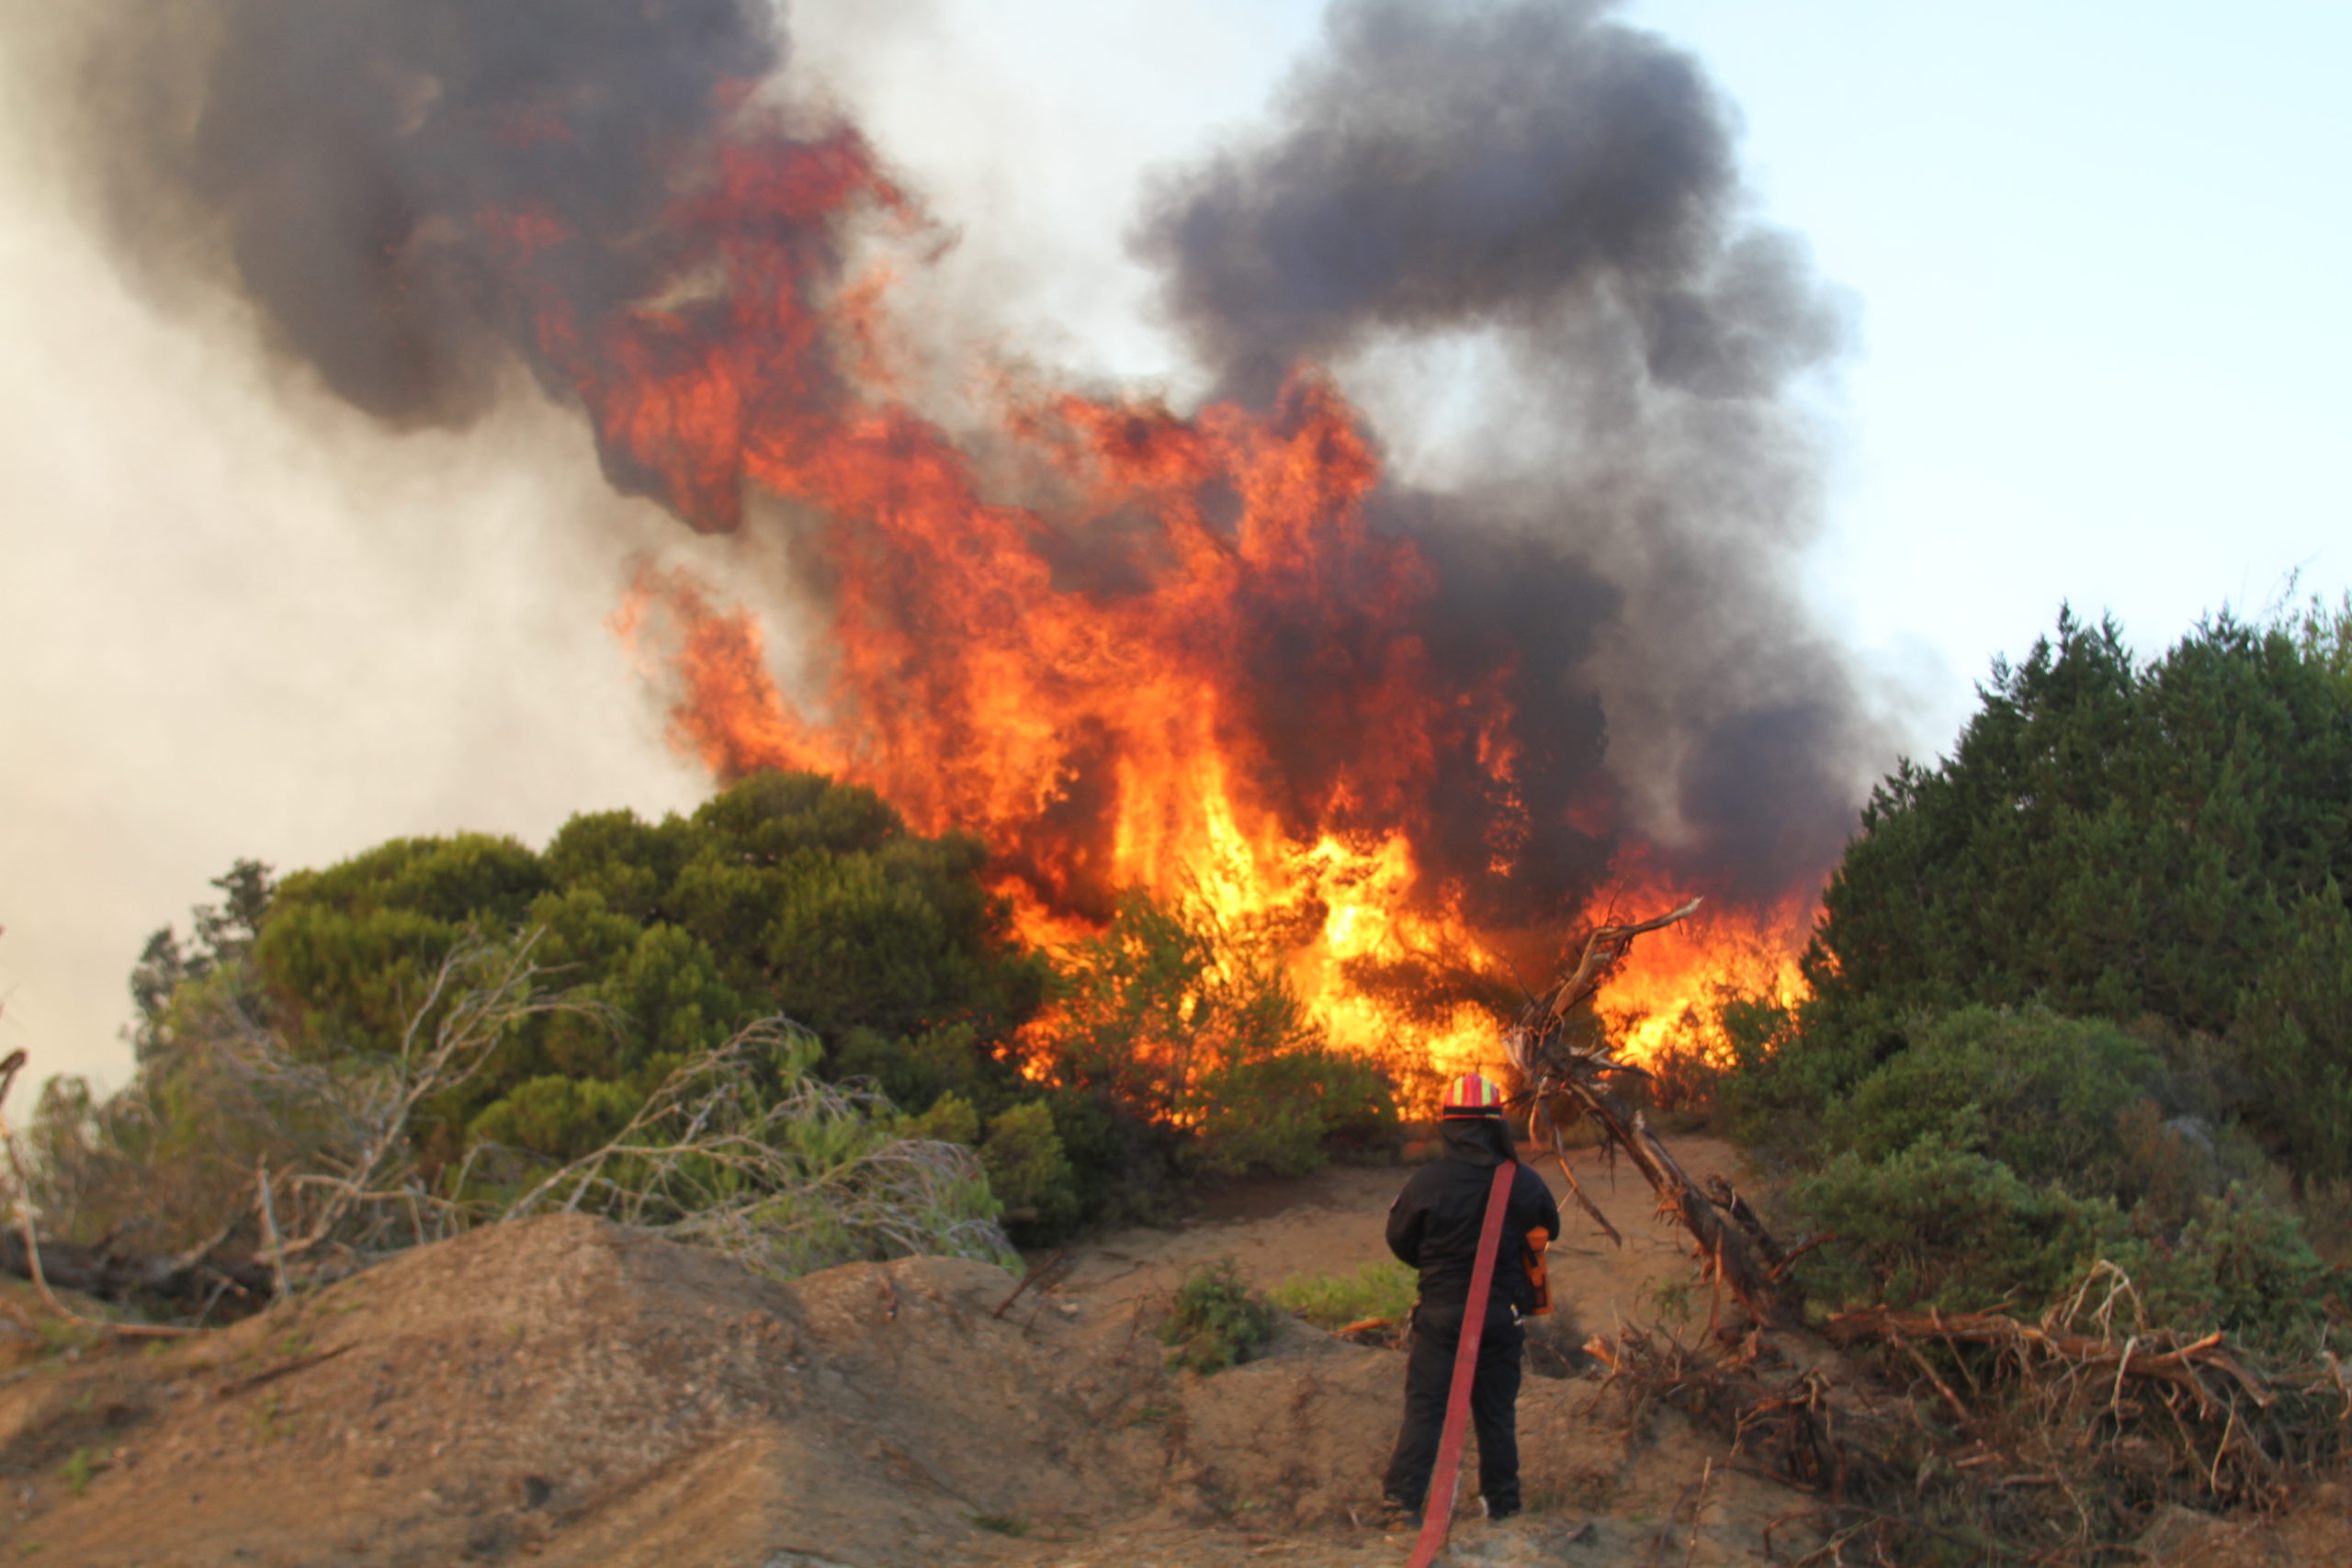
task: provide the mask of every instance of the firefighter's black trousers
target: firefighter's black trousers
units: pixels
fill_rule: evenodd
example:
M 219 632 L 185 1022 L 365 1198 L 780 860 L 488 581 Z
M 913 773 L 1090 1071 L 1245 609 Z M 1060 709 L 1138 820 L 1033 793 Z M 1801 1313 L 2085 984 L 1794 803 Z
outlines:
M 1437 1456 L 1464 1311 L 1458 1303 L 1419 1305 L 1415 1311 L 1408 1359 L 1405 1417 L 1385 1476 L 1385 1495 L 1419 1508 L 1426 1498 Z M 1521 1380 L 1525 1331 L 1507 1305 L 1491 1306 L 1480 1344 L 1469 1404 L 1479 1452 L 1479 1489 L 1492 1510 L 1516 1510 L 1521 1503 L 1515 1407 Z

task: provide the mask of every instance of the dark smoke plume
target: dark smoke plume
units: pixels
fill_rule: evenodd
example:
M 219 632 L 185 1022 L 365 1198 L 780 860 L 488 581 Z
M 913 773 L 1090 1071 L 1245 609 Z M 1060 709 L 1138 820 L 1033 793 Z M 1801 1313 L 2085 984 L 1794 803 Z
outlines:
M 1369 376 L 1396 344 L 1476 338 L 1494 361 L 1467 483 L 1433 492 L 1395 482 L 1374 500 L 1377 523 L 1419 543 L 1438 584 L 1414 631 L 1453 691 L 1506 682 L 1530 839 L 1498 878 L 1483 764 L 1466 745 L 1439 760 L 1433 866 L 1498 924 L 1550 919 L 1589 892 L 1627 822 L 1657 845 L 1656 867 L 1741 900 L 1776 899 L 1828 869 L 1849 829 L 1858 788 L 1885 750 L 1840 650 L 1812 628 L 1790 566 L 1816 521 L 1815 450 L 1802 392 L 1841 344 L 1841 314 L 1794 241 L 1744 220 L 1730 109 L 1693 61 L 1593 1 L 1340 0 L 1323 52 L 1296 72 L 1266 133 L 1162 183 L 1136 243 L 1167 273 L 1167 305 L 1225 396 L 1263 406 L 1299 362 Z M 697 362 L 753 304 L 775 317 L 730 370 L 753 413 L 854 401 L 818 335 L 793 336 L 794 302 L 837 279 L 839 201 L 695 205 L 732 103 L 783 65 L 776 12 L 762 0 L 90 0 L 107 18 L 83 96 L 117 233 L 152 277 L 222 276 L 255 309 L 273 344 L 347 402 L 398 426 L 462 423 L 483 409 L 518 362 L 550 397 L 588 406 L 611 479 L 707 529 L 739 519 L 744 459 L 666 428 L 599 403 L 592 386 L 650 378 L 694 406 Z M 1324 691 L 1303 649 L 1347 649 L 1348 605 L 1268 604 L 1246 653 L 1268 750 L 1306 797 L 1361 682 L 1343 657 Z M 1039 540 L 1060 578 L 1119 592 L 1100 530 Z M 865 168 L 863 147 L 844 130 L 808 144 Z M 602 335 L 560 331 L 564 321 L 619 323 Z
M 724 231 L 678 215 L 715 174 L 708 163 L 729 102 L 779 72 L 786 59 L 775 9 L 763 0 L 92 0 L 96 32 L 83 105 L 114 232 L 131 259 L 168 287 L 190 272 L 221 274 L 258 311 L 271 344 L 351 405 L 400 427 L 464 425 L 498 394 L 501 373 L 518 360 L 556 400 L 572 402 L 622 346 L 592 339 L 591 329 L 659 298 L 682 316 L 723 317 L 729 299 L 687 298 L 724 276 Z M 729 526 L 738 518 L 737 494 L 684 495 L 616 443 L 601 443 L 608 475 L 625 491 L 653 494 L 700 527 Z M 824 213 L 788 229 L 786 290 L 821 287 L 837 265 L 837 234 Z M 792 367 L 806 398 L 838 401 L 840 389 L 815 352 Z
M 1841 345 L 1843 317 L 1793 240 L 1743 220 L 1731 110 L 1693 59 L 1611 17 L 1607 0 L 1484 4 L 1469 0 L 1340 0 L 1327 17 L 1328 49 L 1294 74 L 1270 131 L 1165 182 L 1136 239 L 1139 253 L 1166 270 L 1166 306 L 1228 394 L 1257 398 L 1299 359 L 1332 363 L 1398 341 L 1478 333 L 1502 364 L 1481 400 L 1480 483 L 1451 494 L 1387 494 L 1385 521 L 1417 539 L 1442 570 L 1434 649 L 1481 668 L 1503 637 L 1518 649 L 1523 744 L 1551 762 L 1527 781 L 1538 819 L 1576 796 L 1613 793 L 1657 825 L 1671 863 L 1736 896 L 1769 897 L 1832 864 L 1851 825 L 1857 785 L 1886 750 L 1841 652 L 1813 629 L 1792 577 L 1793 554 L 1815 525 L 1815 449 L 1795 389 Z M 1605 712 L 1609 764 L 1596 770 Z

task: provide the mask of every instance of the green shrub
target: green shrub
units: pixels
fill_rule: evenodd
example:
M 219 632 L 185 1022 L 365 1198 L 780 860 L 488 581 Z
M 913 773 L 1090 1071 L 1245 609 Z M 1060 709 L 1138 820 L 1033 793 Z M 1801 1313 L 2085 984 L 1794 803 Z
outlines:
M 1802 966 L 1814 996 L 1747 1101 L 1748 1128 L 1766 1137 L 1817 1117 L 1911 1042 L 1908 1021 L 1978 1004 L 2029 1007 L 2132 1027 L 2153 1018 L 2180 1038 L 2227 1038 L 2249 1118 L 2279 1159 L 2309 1179 L 2352 1174 L 2352 815 L 2344 810 L 2343 781 L 2352 776 L 2352 698 L 2344 612 L 2319 605 L 2265 626 L 2217 616 L 2150 663 L 2136 660 L 2113 625 L 2087 626 L 2068 613 L 2021 664 L 1997 666 L 1951 756 L 1931 769 L 1905 763 L 1878 786 L 1823 900 L 1823 914 Z
M 1931 1138 L 1950 1148 L 1977 1151 L 2007 1165 L 2028 1182 L 2056 1180 L 2079 1192 L 2112 1192 L 2120 1177 L 2122 1154 L 2117 1122 L 2123 1110 L 2159 1084 L 2163 1066 L 2153 1051 L 2104 1020 L 2064 1020 L 2036 1007 L 2014 1010 L 1979 1006 L 1924 1020 L 1910 1030 L 1907 1047 L 1879 1066 L 1826 1112 L 1823 1136 L 1827 1150 L 1883 1160 Z
M 1205 1375 L 1248 1359 L 1252 1351 L 1272 1339 L 1279 1320 L 1272 1307 L 1241 1280 L 1236 1260 L 1227 1258 L 1195 1269 L 1178 1286 L 1171 1299 L 1170 1314 L 1159 1334 L 1163 1343 L 1170 1347 L 1170 1363 Z
M 980 1160 L 1017 1240 L 1058 1238 L 1080 1216 L 1081 1206 L 1074 1171 L 1056 1128 L 1051 1108 L 1044 1101 L 1032 1101 L 1003 1111 L 989 1122 L 986 1138 L 979 1145 Z
M 2298 901 L 2291 912 L 2285 938 L 2260 970 L 2240 1002 L 2231 1039 L 2238 1046 L 2249 1089 L 2249 1114 L 2277 1147 L 2290 1152 L 2293 1170 L 2304 1183 L 2352 1178 L 2352 909 L 2332 878 L 2323 889 Z
M 899 1122 L 899 1134 L 906 1138 L 954 1144 L 968 1147 L 977 1146 L 980 1140 L 980 1118 L 973 1106 L 960 1096 L 951 1092 L 941 1096 L 926 1110 L 917 1114 L 901 1116 Z
M 1979 1310 L 2005 1303 L 2035 1311 L 2096 1258 L 2120 1250 L 2130 1235 L 2121 1212 L 2110 1200 L 2077 1197 L 2054 1185 L 2030 1183 L 1996 1159 L 1929 1138 L 1881 1160 L 1846 1152 L 1792 1187 L 1789 1201 L 1810 1224 L 1837 1233 L 1838 1240 L 1809 1256 L 1800 1269 L 1809 1293 L 1834 1303 L 1882 1302 L 1894 1306 Z
M 2199 1200 L 2197 1213 L 2170 1247 L 2159 1249 L 2137 1277 L 2154 1321 L 2193 1330 L 2222 1329 L 2263 1342 L 2292 1337 L 2325 1317 L 2318 1299 L 2344 1283 L 2316 1257 L 2293 1213 L 2241 1185 L 2233 1185 L 2224 1195 Z
M 1238 1058 L 1216 1065 L 1204 1074 L 1199 1089 L 1204 1107 L 1188 1162 L 1204 1174 L 1230 1175 L 1249 1171 L 1281 1176 L 1300 1175 L 1324 1166 L 1334 1139 L 1373 1142 L 1394 1131 L 1397 1119 L 1391 1083 L 1379 1068 L 1363 1059 L 1312 1044 L 1261 1059 Z
M 1268 1293 L 1272 1304 L 1329 1332 L 1369 1319 L 1398 1323 L 1412 1310 L 1419 1285 L 1415 1271 L 1392 1259 L 1377 1259 L 1348 1273 L 1291 1276 Z
M 1112 1114 L 1143 1127 L 1177 1130 L 1168 1148 L 1177 1165 L 1199 1175 L 1299 1174 L 1323 1163 L 1332 1138 L 1377 1136 L 1396 1124 L 1394 1088 L 1374 1065 L 1332 1050 L 1285 979 L 1276 954 L 1266 944 L 1228 930 L 1197 902 L 1166 903 L 1130 889 L 1105 932 L 1058 950 L 1051 1009 L 1026 1035 L 1032 1067 L 1048 1081 L 1083 1092 Z
M 550 1158 L 568 1158 L 575 1153 L 602 1146 L 627 1125 L 642 1102 L 643 1093 L 624 1083 L 549 1075 L 526 1080 L 474 1118 L 468 1130 L 473 1139 L 524 1150 Z
M 2322 1298 L 2343 1282 L 2312 1251 L 2293 1212 L 2243 1184 L 2194 1201 L 2192 1219 L 2172 1231 L 2143 1212 L 2125 1213 L 2110 1197 L 2077 1195 L 2057 1182 L 2029 1183 L 2005 1164 L 1929 1140 L 1881 1161 L 1844 1153 L 1792 1190 L 1792 1207 L 1838 1238 L 1798 1265 L 1808 1292 L 1831 1304 L 1869 1303 L 1962 1311 L 2000 1308 L 2030 1319 L 2062 1298 L 2093 1264 L 2104 1260 L 2120 1269 L 2136 1288 L 2152 1323 L 2192 1332 L 2222 1329 L 2267 1345 L 2294 1340 L 2325 1320 Z

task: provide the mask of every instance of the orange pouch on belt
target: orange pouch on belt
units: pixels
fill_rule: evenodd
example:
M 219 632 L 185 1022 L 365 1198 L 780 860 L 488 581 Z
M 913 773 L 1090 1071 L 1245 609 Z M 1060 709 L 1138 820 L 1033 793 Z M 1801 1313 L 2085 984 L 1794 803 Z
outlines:
M 1546 1266 L 1546 1250 L 1552 1236 L 1544 1227 L 1534 1227 L 1527 1233 L 1523 1261 L 1535 1298 L 1535 1303 L 1527 1315 L 1532 1316 L 1548 1314 L 1553 1309 Z

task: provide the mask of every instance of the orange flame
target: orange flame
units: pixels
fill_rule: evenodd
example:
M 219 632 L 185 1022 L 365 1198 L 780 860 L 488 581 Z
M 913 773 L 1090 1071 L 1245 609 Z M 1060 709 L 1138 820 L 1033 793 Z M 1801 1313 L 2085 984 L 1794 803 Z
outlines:
M 759 623 L 684 572 L 645 568 L 616 625 L 634 637 L 652 630 L 677 683 L 671 736 L 725 780 L 767 767 L 817 770 L 872 786 L 922 832 L 967 829 L 989 842 L 1023 935 L 1050 944 L 1096 925 L 1122 886 L 1191 890 L 1228 924 L 1277 934 L 1301 995 L 1337 1044 L 1453 1071 L 1496 1060 L 1494 1017 L 1470 1001 L 1399 998 L 1366 976 L 1419 958 L 1507 976 L 1536 931 L 1570 924 L 1572 908 L 1471 914 L 1480 885 L 1508 886 L 1538 829 L 1522 798 L 1508 652 L 1472 679 L 1440 675 L 1419 628 L 1436 581 L 1416 547 L 1369 527 L 1363 504 L 1382 477 L 1374 446 L 1353 411 L 1326 379 L 1301 371 L 1267 412 L 1214 403 L 1187 417 L 1152 402 L 1018 390 L 999 395 L 989 468 L 1017 475 L 1026 505 L 989 500 L 969 453 L 902 401 L 878 352 L 888 273 L 839 288 L 838 217 L 858 209 L 919 222 L 853 133 L 796 142 L 749 122 L 681 187 L 679 285 L 605 320 L 584 321 L 560 288 L 532 286 L 564 252 L 560 225 L 542 211 L 483 215 L 519 273 L 542 349 L 572 374 L 616 476 L 708 530 L 738 525 L 748 490 L 814 513 L 830 598 L 829 663 L 808 702 L 786 694 L 768 668 Z M 1701 935 L 1649 939 L 1610 994 L 1645 1011 L 1630 1040 L 1638 1055 L 1729 961 L 1776 953 L 1780 977 L 1811 910 L 1810 887 L 1767 907 L 1718 911 Z M 1482 866 L 1433 859 L 1432 801 L 1475 793 Z M 1586 800 L 1558 827 L 1590 834 L 1600 855 L 1621 830 L 1607 804 Z

